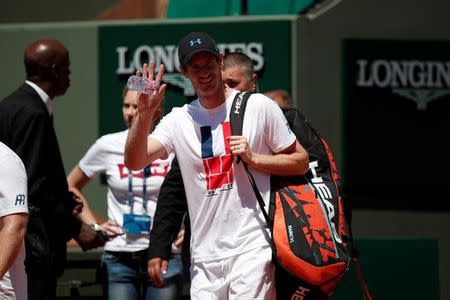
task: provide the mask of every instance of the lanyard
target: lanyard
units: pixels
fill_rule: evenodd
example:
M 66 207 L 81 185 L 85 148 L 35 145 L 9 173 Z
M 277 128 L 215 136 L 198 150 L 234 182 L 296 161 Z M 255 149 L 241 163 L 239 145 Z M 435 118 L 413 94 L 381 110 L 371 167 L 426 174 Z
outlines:
M 151 174 L 150 166 L 146 166 L 143 170 L 143 185 L 142 198 L 144 211 L 147 212 L 147 179 Z M 128 173 L 128 203 L 131 209 L 130 209 L 132 214 L 133 212 L 134 199 L 133 190 L 133 175 L 131 170 L 129 170 Z

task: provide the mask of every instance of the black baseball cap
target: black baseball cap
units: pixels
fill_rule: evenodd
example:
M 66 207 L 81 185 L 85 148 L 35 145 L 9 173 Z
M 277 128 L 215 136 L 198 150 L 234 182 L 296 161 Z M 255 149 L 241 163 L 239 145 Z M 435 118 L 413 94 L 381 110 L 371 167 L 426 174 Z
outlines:
M 186 66 L 190 59 L 196 54 L 200 52 L 208 52 L 216 56 L 219 56 L 219 51 L 216 46 L 215 42 L 210 35 L 204 32 L 191 32 L 180 40 L 178 46 L 178 53 L 179 61 L 181 66 Z

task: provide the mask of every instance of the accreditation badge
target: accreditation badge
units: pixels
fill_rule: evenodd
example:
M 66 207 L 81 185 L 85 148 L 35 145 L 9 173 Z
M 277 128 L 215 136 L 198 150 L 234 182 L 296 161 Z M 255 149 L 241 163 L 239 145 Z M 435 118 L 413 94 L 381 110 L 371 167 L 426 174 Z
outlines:
M 124 214 L 123 217 L 123 227 L 126 233 L 129 234 L 149 234 L 150 230 L 151 219 L 150 216 L 146 215 L 128 214 Z

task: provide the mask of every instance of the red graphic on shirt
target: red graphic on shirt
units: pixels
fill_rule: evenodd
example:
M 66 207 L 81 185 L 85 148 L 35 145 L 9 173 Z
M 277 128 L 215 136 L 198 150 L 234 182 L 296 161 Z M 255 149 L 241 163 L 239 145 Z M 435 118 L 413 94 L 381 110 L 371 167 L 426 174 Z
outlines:
M 226 155 L 218 156 L 213 156 L 212 138 L 211 135 L 210 127 L 204 127 L 202 131 L 203 136 L 202 139 L 202 148 L 203 164 L 206 175 L 207 189 L 209 191 L 222 188 L 227 185 L 230 186 L 234 180 L 232 164 L 234 157 L 231 152 L 229 141 L 227 138 L 231 135 L 231 130 L 229 121 L 222 123 L 222 129 Z M 204 157 L 210 155 L 212 157 Z
M 205 170 L 206 176 L 207 186 L 207 190 L 212 190 L 220 188 L 226 184 L 231 184 L 233 181 L 233 172 L 232 165 L 234 156 L 228 154 L 223 156 L 203 159 L 203 165 Z
M 149 176 L 160 176 L 164 177 L 167 175 L 169 167 L 169 163 L 165 162 L 161 163 L 157 162 L 154 162 L 149 165 L 150 167 L 150 172 Z M 121 164 L 117 164 L 119 171 L 119 173 L 120 179 L 127 178 L 130 171 L 126 167 L 123 163 Z M 132 172 L 132 176 L 138 178 L 143 178 L 144 176 L 144 171 L 143 169 L 138 172 Z

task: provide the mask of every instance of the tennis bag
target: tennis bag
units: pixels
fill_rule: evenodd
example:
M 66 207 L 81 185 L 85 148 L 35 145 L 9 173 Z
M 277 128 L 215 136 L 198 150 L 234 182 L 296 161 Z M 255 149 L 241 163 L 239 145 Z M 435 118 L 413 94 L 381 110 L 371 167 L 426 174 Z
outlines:
M 272 245 L 275 268 L 277 299 L 330 299 L 337 286 L 349 268 L 350 258 L 346 219 L 344 215 L 342 199 L 338 189 L 339 175 L 330 150 L 326 143 L 320 136 L 308 123 L 297 109 L 290 108 L 283 111 L 288 121 L 290 127 L 299 141 L 309 154 L 309 170 L 305 175 L 291 176 L 271 176 L 271 201 L 267 214 L 262 197 L 246 164 L 242 161 L 253 189 L 272 233 Z M 245 108 L 251 93 L 238 93 L 234 99 L 230 114 L 231 131 L 233 135 L 241 135 Z

